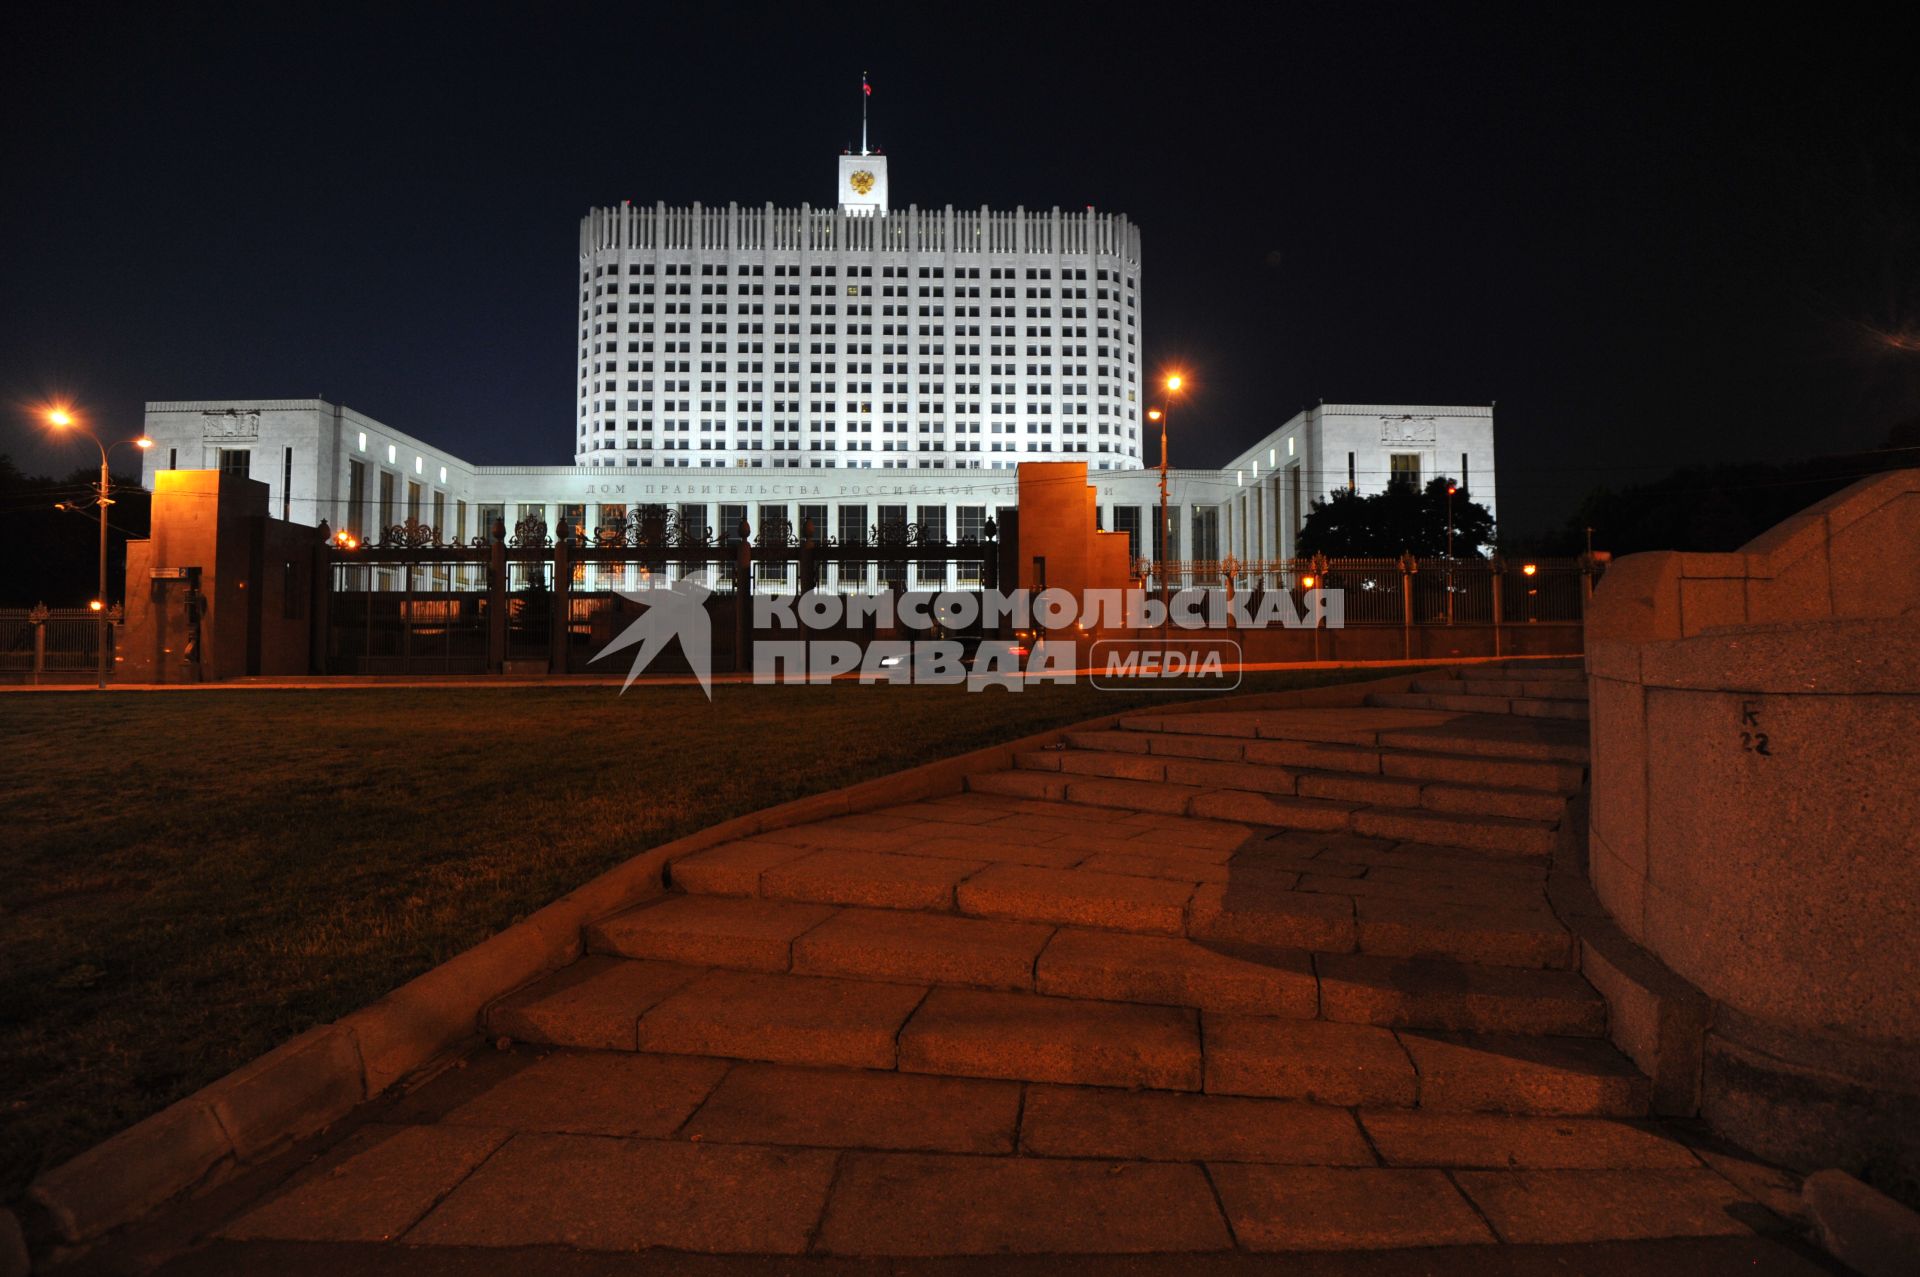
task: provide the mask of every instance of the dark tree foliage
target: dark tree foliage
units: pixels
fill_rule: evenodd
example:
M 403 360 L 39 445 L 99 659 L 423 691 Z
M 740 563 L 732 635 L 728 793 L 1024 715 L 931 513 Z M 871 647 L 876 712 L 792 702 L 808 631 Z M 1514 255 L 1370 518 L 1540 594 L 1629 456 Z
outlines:
M 1409 484 L 1392 484 L 1383 492 L 1364 496 L 1346 489 L 1313 503 L 1299 535 L 1299 552 L 1303 555 L 1322 553 L 1332 557 L 1394 557 L 1408 550 L 1420 557 L 1445 556 L 1448 544 L 1450 478 L 1438 477 L 1419 490 Z M 1459 558 L 1477 558 L 1494 543 L 1494 522 L 1491 513 L 1462 488 L 1451 497 L 1453 555 Z
M 1591 528 L 1593 548 L 1619 555 L 1656 550 L 1730 553 L 1775 525 L 1867 476 L 1886 469 L 1920 466 L 1920 419 L 1894 426 L 1880 449 L 1867 453 L 1827 456 L 1779 464 L 1741 463 L 1688 467 L 1656 481 L 1620 489 L 1601 488 L 1589 494 L 1566 524 L 1537 549 L 1546 554 L 1578 554 L 1586 548 L 1586 529 Z
M 51 607 L 84 607 L 97 592 L 98 554 L 98 512 L 92 503 L 98 476 L 97 467 L 86 467 L 61 478 L 25 475 L 8 456 L 0 455 L 0 543 L 9 547 L 8 569 L 0 574 L 0 607 L 17 608 L 43 603 Z M 110 602 L 123 600 L 126 540 L 148 536 L 151 500 L 136 476 L 113 476 L 111 493 L 114 503 L 108 509 L 109 533 L 108 574 Z M 59 510 L 63 502 L 81 507 L 76 511 Z

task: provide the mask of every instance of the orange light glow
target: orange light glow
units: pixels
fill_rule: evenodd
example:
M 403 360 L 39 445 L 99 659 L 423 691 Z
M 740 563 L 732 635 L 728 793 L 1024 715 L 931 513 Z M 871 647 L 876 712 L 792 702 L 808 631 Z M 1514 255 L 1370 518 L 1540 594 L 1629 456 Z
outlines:
M 96 612 L 100 612 L 104 610 L 104 603 L 100 600 L 97 599 L 90 601 L 89 606 L 90 610 Z
M 1171 392 L 1176 392 L 1180 390 L 1184 383 L 1184 378 L 1182 374 L 1175 373 L 1168 376 L 1165 380 L 1165 386 Z
M 73 417 L 65 408 L 56 406 L 46 411 L 45 418 L 49 425 L 58 428 L 63 428 L 73 424 Z
M 1154 408 L 1148 411 L 1148 419 L 1152 421 L 1157 421 L 1161 420 L 1163 415 L 1162 410 Z
M 1304 574 L 1299 579 L 1301 589 L 1311 589 L 1315 588 L 1318 582 L 1317 577 L 1311 574 Z
M 150 449 L 154 446 L 154 441 L 150 438 L 144 436 L 133 441 L 135 446 L 143 450 Z
M 1523 565 L 1522 570 L 1524 576 L 1531 577 L 1536 575 L 1538 569 L 1536 564 L 1531 562 Z
M 1457 494 L 1457 487 L 1454 485 L 1449 485 L 1447 489 L 1447 494 L 1450 496 Z

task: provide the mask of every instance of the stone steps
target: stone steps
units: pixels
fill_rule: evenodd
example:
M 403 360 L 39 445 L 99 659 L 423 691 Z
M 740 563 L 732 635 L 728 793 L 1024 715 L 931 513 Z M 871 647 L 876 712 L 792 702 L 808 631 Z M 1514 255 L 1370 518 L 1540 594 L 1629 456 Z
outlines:
M 1456 693 L 1407 692 L 1403 693 L 1371 693 L 1366 700 L 1369 705 L 1384 708 L 1421 709 L 1559 719 L 1584 720 L 1588 719 L 1588 708 L 1584 699 L 1513 696 L 1475 695 Z
M 1386 776 L 1339 770 L 1320 770 L 1162 754 L 1075 748 L 1024 753 L 1016 757 L 1016 769 L 1077 775 L 1151 781 L 1343 801 L 1465 814 L 1482 814 L 1556 823 L 1565 813 L 1565 794 L 1523 788 L 1403 776 Z
M 1066 893 L 1064 905 L 1038 898 L 1051 879 L 1022 882 L 1032 896 L 1004 888 L 967 899 L 993 915 L 818 906 L 785 900 L 701 895 L 673 896 L 596 925 L 587 936 L 590 951 L 655 964 L 1003 990 L 1205 1010 L 1416 1028 L 1592 1035 L 1604 1032 L 1604 1003 L 1582 977 L 1564 968 L 1572 955 L 1566 936 L 1547 915 L 1429 905 L 1411 898 L 1368 897 L 1356 902 L 1304 892 L 1306 913 L 1233 899 L 1231 891 L 1196 898 L 1197 886 L 1181 883 L 1166 898 L 1186 897 L 1183 935 L 1103 929 L 1082 924 L 1107 906 L 1136 906 L 1124 883 L 1110 901 L 1093 894 L 1101 884 Z M 1284 940 L 1347 940 L 1345 949 L 1315 953 Z
M 1585 781 L 1582 763 L 1525 757 L 1505 758 L 1487 754 L 1433 752 L 1428 750 L 1278 739 L 1260 739 L 1112 729 L 1068 732 L 1066 741 L 1070 749 L 1250 763 L 1324 772 L 1394 776 L 1509 789 L 1527 789 L 1563 794 L 1578 793 Z
M 1587 700 L 1587 688 L 1584 680 L 1485 676 L 1469 671 L 1456 676 L 1415 678 L 1410 685 L 1410 691 L 1417 693 L 1457 694 L 1476 696 Z
M 1359 801 L 1234 787 L 1036 770 L 1024 765 L 1010 771 L 969 775 L 969 791 L 1088 806 L 1188 816 L 1301 830 L 1338 831 L 1468 849 L 1489 854 L 1539 858 L 1550 853 L 1557 839 L 1556 821 L 1497 815 L 1459 815 L 1446 811 L 1368 805 Z M 1436 787 L 1436 801 L 1493 803 L 1502 799 L 1490 792 L 1476 800 L 1464 787 Z M 1516 810 L 1533 800 L 1516 792 L 1505 796 Z M 1334 792 L 1338 787 L 1331 777 L 1315 782 L 1319 792 Z M 1261 781 L 1250 773 L 1246 783 L 1280 784 L 1278 780 Z M 1180 774 L 1201 775 L 1189 765 Z M 1262 771 L 1255 765 L 1223 764 Z M 1112 755 L 1116 758 L 1139 758 L 1135 755 Z
M 493 1037 L 556 1046 L 967 1078 L 1277 1098 L 1329 1105 L 1428 1109 L 1436 1111 L 1627 1117 L 1645 1113 L 1647 1082 L 1608 1044 L 1594 1038 L 1416 1030 L 1011 991 L 732 970 L 595 955 L 502 1000 L 485 1013 Z

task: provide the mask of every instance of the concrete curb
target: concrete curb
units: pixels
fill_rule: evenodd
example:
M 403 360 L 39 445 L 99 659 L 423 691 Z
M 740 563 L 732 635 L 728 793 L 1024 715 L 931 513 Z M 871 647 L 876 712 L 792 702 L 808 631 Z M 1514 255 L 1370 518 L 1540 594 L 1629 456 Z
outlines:
M 353 1109 L 476 1039 L 486 1006 L 580 957 L 585 928 L 664 891 L 667 865 L 700 850 L 765 831 L 963 791 L 969 773 L 1008 769 L 1017 754 L 1060 743 L 1070 731 L 1099 730 L 1147 708 L 1136 708 L 1024 737 L 737 817 L 643 852 L 334 1024 L 316 1027 L 35 1179 L 27 1194 L 66 1243 L 86 1242 L 191 1189 L 207 1186 L 338 1121 Z M 1182 712 L 1226 712 L 1268 708 L 1361 705 L 1368 693 L 1406 690 L 1415 673 L 1365 681 L 1166 705 Z
M 1813 1173 L 1803 1182 L 1802 1195 L 1819 1241 L 1828 1252 L 1866 1277 L 1903 1277 L 1920 1269 L 1920 1215 L 1840 1170 L 1830 1169 Z

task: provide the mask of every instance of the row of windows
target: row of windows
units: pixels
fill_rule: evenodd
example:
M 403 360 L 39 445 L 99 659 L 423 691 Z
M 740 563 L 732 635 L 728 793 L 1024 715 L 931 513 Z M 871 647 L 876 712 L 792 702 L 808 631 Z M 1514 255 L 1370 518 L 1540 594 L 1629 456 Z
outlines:
M 945 279 L 949 277 L 945 266 L 886 265 L 880 268 L 880 279 Z M 765 264 L 701 263 L 699 274 L 704 277 L 764 277 L 768 271 Z M 810 265 L 806 274 L 812 278 L 874 278 L 874 266 L 857 264 L 831 265 L 816 263 Z M 1104 282 L 1124 282 L 1132 289 L 1136 282 L 1124 272 L 1103 267 L 1095 269 L 1093 279 Z M 1013 280 L 1022 278 L 1021 267 L 989 267 L 985 277 L 991 280 Z M 622 275 L 619 263 L 596 265 L 591 274 L 582 273 L 583 284 L 593 278 Z M 658 273 L 664 276 L 686 276 L 692 274 L 692 263 L 661 263 Z M 652 262 L 627 262 L 625 272 L 628 276 L 654 276 L 657 268 Z M 1086 267 L 1062 267 L 1057 276 L 1062 281 L 1087 281 L 1090 273 Z M 1053 267 L 1026 267 L 1023 274 L 1026 280 L 1051 281 L 1056 277 Z M 958 280 L 981 280 L 982 267 L 954 267 L 950 278 Z M 798 277 L 800 272 L 799 264 L 774 264 L 774 277 Z

